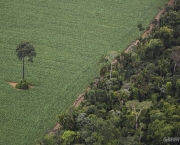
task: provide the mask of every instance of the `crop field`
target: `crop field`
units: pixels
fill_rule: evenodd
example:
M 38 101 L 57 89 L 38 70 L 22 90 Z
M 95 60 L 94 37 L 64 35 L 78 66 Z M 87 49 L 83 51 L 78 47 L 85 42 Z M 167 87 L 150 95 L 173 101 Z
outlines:
M 78 0 L 0 0 L 0 145 L 30 145 L 35 144 L 36 139 L 41 138 L 44 134 L 48 133 L 55 124 L 57 119 L 56 115 L 66 110 L 87 87 L 90 82 L 98 75 L 98 61 L 101 55 L 111 50 L 123 50 L 138 37 L 138 31 L 137 24 L 141 22 L 146 29 L 158 12 L 158 8 L 164 6 L 167 0 Z M 15 89 L 7 82 L 16 82 L 21 79 L 21 63 L 16 56 L 15 50 L 17 45 L 22 40 L 29 40 L 35 47 L 37 55 L 34 59 L 34 63 L 25 62 L 25 79 L 36 87 L 25 91 Z

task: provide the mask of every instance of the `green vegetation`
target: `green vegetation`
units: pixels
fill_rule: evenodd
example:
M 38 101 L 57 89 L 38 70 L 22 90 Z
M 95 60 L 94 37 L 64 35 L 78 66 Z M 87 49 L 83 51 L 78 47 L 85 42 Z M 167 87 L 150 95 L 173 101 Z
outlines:
M 140 22 L 137 26 L 139 30 L 139 38 L 141 36 L 140 32 L 144 30 L 144 29 L 141 23 Z
M 71 107 L 65 112 L 58 115 L 59 122 L 62 126 L 58 131 L 54 132 L 52 141 L 50 140 L 51 135 L 47 135 L 50 138 L 45 137 L 39 141 L 39 145 L 49 145 L 49 142 L 59 145 L 63 144 L 72 145 L 146 145 L 162 145 L 166 144 L 169 145 L 173 144 L 178 145 L 179 141 L 176 137 L 180 137 L 180 67 L 179 63 L 180 51 L 180 47 L 179 43 L 180 33 L 176 32 L 180 25 L 180 1 L 178 0 L 173 8 L 167 6 L 165 12 L 153 29 L 153 32 L 145 38 L 141 38 L 140 43 L 130 52 L 120 52 L 115 58 L 115 63 L 111 64 L 112 61 L 107 61 L 109 54 L 103 57 L 105 62 L 100 70 L 100 77 L 98 77 L 91 83 L 84 96 L 85 100 L 77 107 Z M 112 75 L 108 73 L 113 71 Z M 175 14 L 172 18 L 172 13 Z
M 22 61 L 22 80 L 24 80 L 24 61 L 25 57 L 29 57 L 28 61 L 31 62 L 33 62 L 33 57 L 37 56 L 36 55 L 35 49 L 33 45 L 27 41 L 21 41 L 21 43 L 17 46 L 16 50 L 17 56 L 20 61 Z
M 28 83 L 27 81 L 23 79 L 24 80 L 19 81 L 16 85 L 15 88 L 20 89 L 28 89 L 29 88 Z
M 158 11 L 157 7 L 162 7 L 168 0 L 145 0 L 141 1 L 137 0 L 130 1 L 118 0 L 120 1 L 108 0 L 99 1 L 95 0 L 80 0 L 76 1 L 72 0 L 50 1 L 24 0 L 26 1 L 19 0 L 13 1 L 11 0 L 1 1 L 0 8 L 0 59 L 1 63 L 0 68 L 1 72 L 0 79 L 0 137 L 0 144 L 17 145 L 32 145 L 35 141 L 35 139 L 40 138 L 52 128 L 55 123 L 56 114 L 66 110 L 74 101 L 77 97 L 88 85 L 92 78 L 98 75 L 98 66 L 96 65 L 101 55 L 111 50 L 122 50 L 138 37 L 137 30 L 138 32 L 137 24 L 141 22 L 144 28 L 148 27 L 149 23 L 154 17 Z M 33 63 L 25 62 L 26 80 L 36 87 L 27 91 L 17 90 L 11 87 L 7 82 L 16 82 L 21 76 L 21 62 L 18 62 L 15 53 L 15 47 L 23 40 L 29 40 L 34 46 L 38 55 Z M 69 138 L 76 136 L 78 141 L 78 133 L 70 132 L 66 132 L 63 137 L 64 141 L 68 142 Z M 126 89 L 120 91 L 125 95 L 122 97 L 128 97 Z M 112 77 L 117 76 L 118 74 L 113 68 Z M 115 80 L 112 82 L 117 85 L 114 89 L 117 89 L 119 81 Z M 89 108 L 89 112 L 97 109 L 92 107 Z M 104 109 L 98 113 L 104 114 Z M 95 138 L 96 133 L 93 137 L 97 140 L 102 137 Z M 103 91 L 99 91 L 98 94 L 103 94 Z M 84 137 L 89 136 L 85 132 Z M 105 122 L 101 125 L 106 126 Z M 97 120 L 101 122 L 102 118 Z M 113 126 L 109 121 L 108 124 Z M 86 141 L 90 142 L 91 138 Z

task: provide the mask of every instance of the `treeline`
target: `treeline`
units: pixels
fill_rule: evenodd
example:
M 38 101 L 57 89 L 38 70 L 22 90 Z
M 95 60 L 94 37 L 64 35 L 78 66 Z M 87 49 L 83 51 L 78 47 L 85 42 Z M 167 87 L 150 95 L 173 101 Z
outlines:
M 139 38 L 140 42 L 132 51 L 127 53 L 123 52 L 119 53 L 111 52 L 101 58 L 100 76 L 95 79 L 90 85 L 85 94 L 85 100 L 77 107 L 71 107 L 65 112 L 58 115 L 59 122 L 62 127 L 58 129 L 55 133 L 46 135 L 43 139 L 39 140 L 39 144 L 44 145 L 132 145 L 150 145 L 173 144 L 178 144 L 180 141 L 178 142 L 175 137 L 180 137 L 180 63 L 180 1 L 176 0 L 173 8 L 168 6 L 165 7 L 165 11 L 159 21 L 154 21 L 154 27 L 152 33 L 145 38 Z

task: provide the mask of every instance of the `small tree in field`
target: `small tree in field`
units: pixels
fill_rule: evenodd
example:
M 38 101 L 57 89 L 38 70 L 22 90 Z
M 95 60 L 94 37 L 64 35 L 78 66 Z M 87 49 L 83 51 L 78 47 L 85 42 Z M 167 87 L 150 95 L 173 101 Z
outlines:
M 137 26 L 139 30 L 139 36 L 139 38 L 141 34 L 140 33 L 140 32 L 144 30 L 142 23 L 139 23 Z
M 33 62 L 33 57 L 37 56 L 36 55 L 35 49 L 34 47 L 30 42 L 26 41 L 21 41 L 21 43 L 16 47 L 16 51 L 18 59 L 21 61 L 22 61 L 22 82 L 24 79 L 24 59 L 26 56 L 29 57 L 28 61 L 31 62 Z

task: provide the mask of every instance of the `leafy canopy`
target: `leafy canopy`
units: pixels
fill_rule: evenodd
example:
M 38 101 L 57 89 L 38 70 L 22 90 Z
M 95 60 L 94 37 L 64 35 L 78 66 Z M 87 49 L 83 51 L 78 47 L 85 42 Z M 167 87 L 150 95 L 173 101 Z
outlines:
M 37 56 L 36 55 L 35 48 L 34 47 L 30 42 L 26 41 L 21 41 L 21 43 L 17 46 L 16 50 L 17 56 L 19 59 L 20 60 L 21 60 L 25 57 L 28 56 L 29 57 L 28 61 L 33 62 L 33 57 Z

